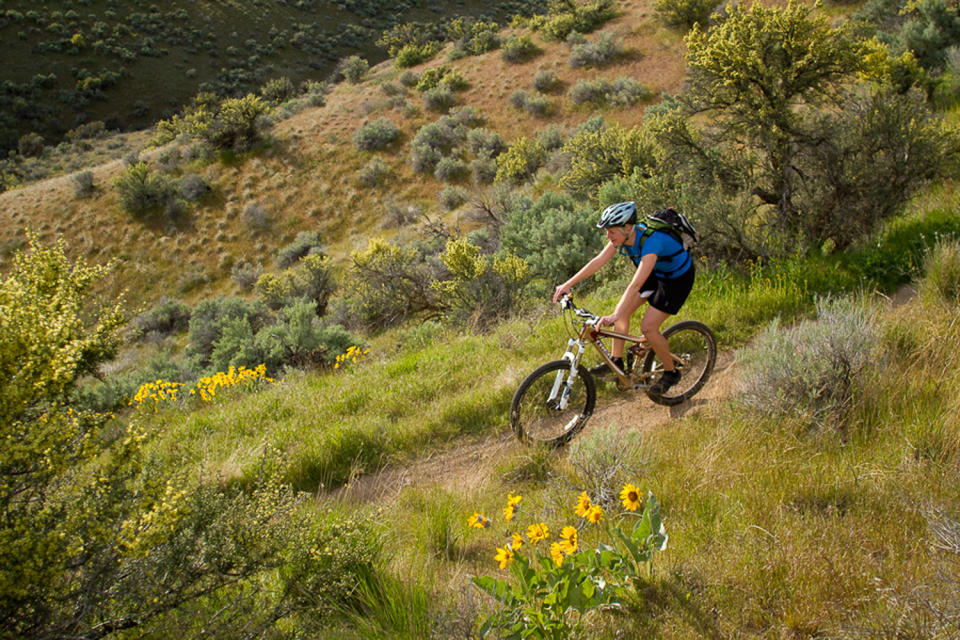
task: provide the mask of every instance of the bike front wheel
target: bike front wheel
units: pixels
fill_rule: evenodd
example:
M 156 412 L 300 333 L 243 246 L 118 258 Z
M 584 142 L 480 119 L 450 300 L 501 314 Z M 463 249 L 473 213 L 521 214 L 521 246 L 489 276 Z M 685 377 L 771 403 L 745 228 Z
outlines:
M 516 435 L 522 442 L 530 444 L 537 443 L 555 447 L 563 446 L 584 427 L 594 409 L 596 398 L 595 383 L 590 373 L 583 367 L 578 365 L 574 373 L 568 360 L 557 360 L 540 366 L 521 383 L 513 397 L 510 411 L 511 425 Z
M 711 373 L 716 361 L 717 349 L 715 337 L 710 329 L 700 322 L 690 320 L 676 323 L 662 333 L 667 340 L 675 363 L 675 367 L 681 374 L 681 380 L 662 394 L 657 394 L 648 388 L 647 394 L 654 402 L 668 406 L 680 404 L 694 395 L 703 387 Z M 646 356 L 642 365 L 642 372 L 649 381 L 656 382 L 663 370 L 663 365 L 652 350 Z

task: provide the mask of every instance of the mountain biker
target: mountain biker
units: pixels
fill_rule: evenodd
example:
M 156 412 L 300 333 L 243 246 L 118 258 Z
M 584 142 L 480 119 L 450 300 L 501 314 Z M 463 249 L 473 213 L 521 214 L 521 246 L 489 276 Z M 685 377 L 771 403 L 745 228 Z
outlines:
M 634 202 L 622 202 L 608 206 L 601 214 L 597 227 L 605 230 L 608 243 L 600 252 L 568 280 L 556 287 L 552 301 L 557 302 L 562 295 L 570 293 L 573 286 L 595 274 L 618 252 L 630 258 L 638 268 L 612 314 L 600 318 L 599 325 L 613 325 L 616 332 L 628 334 L 632 314 L 646 301 L 649 305 L 641 321 L 641 332 L 663 365 L 664 373 L 651 389 L 654 393 L 663 394 L 680 380 L 681 374 L 675 368 L 667 340 L 660 331 L 661 325 L 668 317 L 677 313 L 685 302 L 693 286 L 695 275 L 693 260 L 680 241 L 668 232 L 657 230 L 648 233 L 647 225 L 637 222 L 637 210 Z M 624 341 L 614 338 L 611 351 L 613 361 L 620 370 L 625 370 L 623 361 Z M 591 373 L 605 373 L 609 371 L 605 362 L 590 369 Z

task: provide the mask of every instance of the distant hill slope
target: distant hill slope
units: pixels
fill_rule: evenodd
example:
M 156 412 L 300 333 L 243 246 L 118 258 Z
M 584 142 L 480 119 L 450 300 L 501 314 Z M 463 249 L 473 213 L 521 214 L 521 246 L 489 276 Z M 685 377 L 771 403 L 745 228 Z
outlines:
M 449 213 L 438 204 L 437 194 L 446 185 L 431 175 L 413 172 L 408 145 L 421 127 L 442 115 L 428 110 L 414 90 L 407 90 L 401 102 L 387 96 L 381 84 L 399 85 L 399 71 L 386 61 L 372 68 L 362 84 L 336 84 L 323 107 L 306 109 L 276 124 L 271 131 L 272 142 L 266 148 L 230 161 L 183 161 L 190 148 L 174 146 L 150 152 L 154 157 L 179 162 L 174 174 L 197 173 L 213 187 L 210 195 L 191 206 L 185 219 L 177 225 L 136 221 L 120 209 L 110 180 L 123 168 L 120 159 L 92 168 L 96 191 L 90 198 L 75 197 L 71 177 L 58 178 L 0 194 L 0 257 L 23 244 L 28 226 L 49 242 L 62 233 L 73 253 L 98 262 L 120 258 L 113 291 L 129 289 L 131 301 L 147 303 L 167 294 L 188 300 L 236 291 L 230 279 L 231 267 L 242 259 L 272 268 L 274 254 L 303 230 L 319 231 L 333 260 L 341 260 L 373 236 L 416 235 L 420 220 L 394 220 L 388 211 L 414 206 L 430 216 L 469 226 L 465 206 Z M 652 15 L 650 0 L 633 0 L 620 5 L 621 14 L 598 30 L 623 41 L 624 54 L 604 68 L 572 68 L 568 63 L 570 49 L 565 43 L 548 43 L 531 36 L 543 53 L 522 64 L 506 63 L 498 50 L 449 62 L 442 54 L 412 71 L 443 65 L 460 72 L 470 86 L 457 94 L 458 106 L 474 106 L 486 120 L 484 126 L 499 133 L 508 142 L 551 125 L 568 130 L 596 115 L 631 126 L 639 122 L 646 107 L 663 92 L 678 92 L 684 77 L 684 45 L 680 34 L 662 27 Z M 579 79 L 633 77 L 651 90 L 652 100 L 629 108 L 595 108 L 573 105 L 567 92 Z M 560 85 L 547 95 L 553 110 L 544 118 L 511 106 L 509 96 L 519 89 L 533 93 L 532 80 L 540 70 L 554 70 Z M 357 151 L 352 139 L 360 124 L 384 117 L 401 128 L 402 141 L 383 151 Z M 376 187 L 358 185 L 356 174 L 372 157 L 382 158 L 392 174 Z M 268 227 L 257 232 L 244 223 L 244 211 L 254 203 L 269 213 Z M 457 184 L 474 197 L 487 189 L 466 179 Z
M 465 16 L 506 21 L 511 15 L 537 8 L 538 2 L 445 2 L 366 0 L 231 0 L 224 2 L 189 2 L 182 0 L 154 3 L 143 0 L 69 0 L 53 3 L 9 0 L 0 4 L 0 31 L 4 60 L 0 70 L 0 149 L 16 149 L 19 136 L 36 131 L 49 143 L 56 143 L 68 131 L 85 122 L 102 120 L 110 130 L 143 128 L 174 113 L 200 90 L 229 95 L 254 91 L 268 80 L 283 76 L 295 82 L 327 79 L 340 59 L 356 53 L 375 63 L 386 58 L 386 52 L 375 44 L 385 29 L 409 21 L 433 22 L 443 18 Z

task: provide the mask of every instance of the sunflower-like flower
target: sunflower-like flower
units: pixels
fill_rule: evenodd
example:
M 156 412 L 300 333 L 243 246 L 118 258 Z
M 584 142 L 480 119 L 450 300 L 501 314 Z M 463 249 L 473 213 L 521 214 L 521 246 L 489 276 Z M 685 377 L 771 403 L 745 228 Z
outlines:
M 515 551 L 519 549 L 523 546 L 523 539 L 521 534 L 513 532 L 511 542 L 508 544 L 511 549 Z
M 510 549 L 509 545 L 501 548 L 499 547 L 496 548 L 496 554 L 494 559 L 499 563 L 499 568 L 502 569 L 506 568 L 514 559 L 514 552 Z
M 527 531 L 527 536 L 531 543 L 536 543 L 549 537 L 549 531 L 547 525 L 543 523 L 530 525 Z
M 586 517 L 586 512 L 590 509 L 591 505 L 591 501 L 589 497 L 586 492 L 582 492 L 578 498 L 577 504 L 575 508 L 576 514 L 580 517 Z
M 578 548 L 578 534 L 576 528 L 572 526 L 566 526 L 561 531 L 560 537 L 561 537 L 560 547 L 565 554 L 569 555 L 576 552 Z
M 598 505 L 593 505 L 588 508 L 586 513 L 584 517 L 593 524 L 597 524 L 600 520 L 604 519 L 603 510 Z
M 508 506 L 516 507 L 522 500 L 522 496 L 518 495 L 514 496 L 514 495 L 508 493 L 507 502 Z
M 507 522 L 511 521 L 515 513 L 515 507 L 512 505 L 507 505 L 503 510 L 504 517 Z
M 491 521 L 483 514 L 479 512 L 475 512 L 468 520 L 468 526 L 476 528 L 486 528 L 491 525 Z
M 561 566 L 563 562 L 564 554 L 560 544 L 555 542 L 550 545 L 550 551 L 551 557 L 555 563 L 557 567 Z
M 626 483 L 620 493 L 620 498 L 625 509 L 629 511 L 636 511 L 641 505 L 641 497 L 640 490 L 632 484 Z

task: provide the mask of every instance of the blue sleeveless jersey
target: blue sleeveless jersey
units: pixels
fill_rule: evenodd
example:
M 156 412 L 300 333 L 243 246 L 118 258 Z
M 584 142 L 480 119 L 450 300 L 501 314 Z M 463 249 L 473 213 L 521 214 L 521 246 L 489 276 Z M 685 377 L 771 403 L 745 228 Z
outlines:
M 663 279 L 674 279 L 686 273 L 692 267 L 692 258 L 688 251 L 684 250 L 682 244 L 668 232 L 654 230 L 644 242 L 643 237 L 646 226 L 641 223 L 636 226 L 636 238 L 633 245 L 623 245 L 619 248 L 619 252 L 628 257 L 638 266 L 643 256 L 650 254 L 656 254 L 658 258 L 653 274 Z

